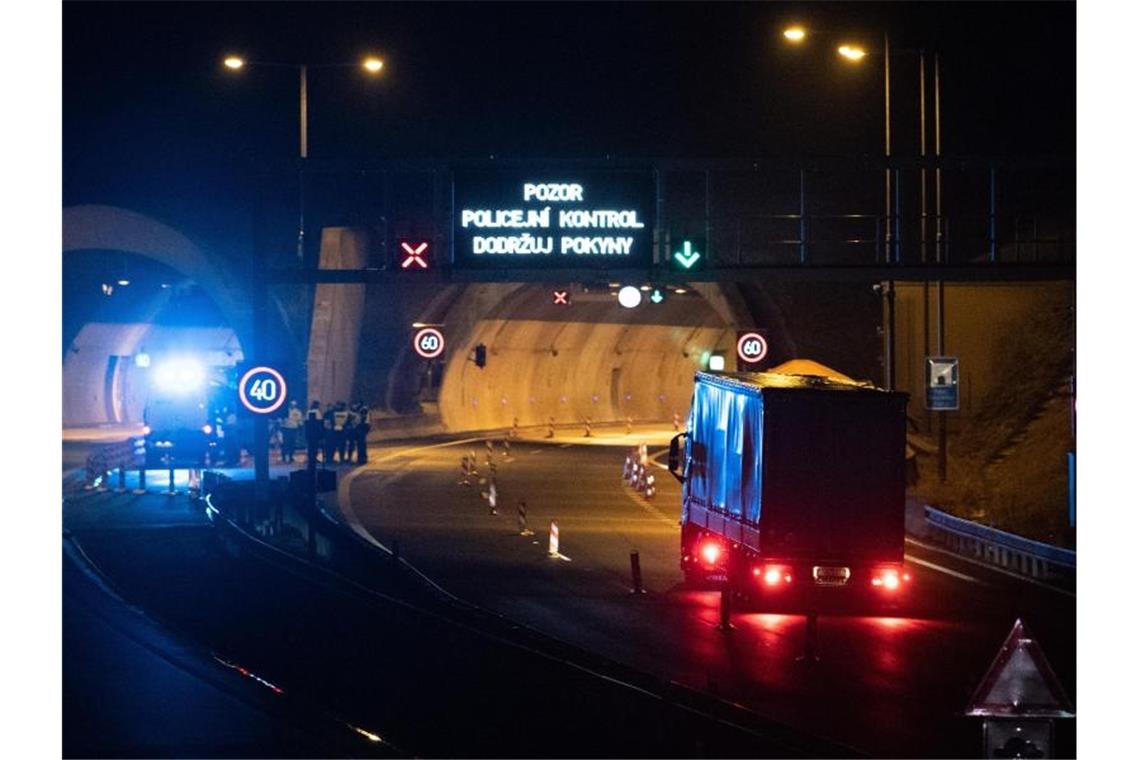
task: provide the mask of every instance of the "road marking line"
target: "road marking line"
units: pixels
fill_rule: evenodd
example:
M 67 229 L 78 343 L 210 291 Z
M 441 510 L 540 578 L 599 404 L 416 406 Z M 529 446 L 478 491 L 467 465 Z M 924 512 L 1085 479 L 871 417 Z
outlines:
M 973 583 L 986 585 L 982 580 L 950 569 L 925 560 L 920 559 L 908 554 L 903 556 L 907 561 L 954 577 L 963 580 Z
M 628 498 L 641 507 L 652 516 L 662 521 L 671 526 L 675 526 L 677 521 L 669 517 L 650 504 L 642 498 L 634 495 L 636 492 L 623 481 L 621 486 L 623 492 Z

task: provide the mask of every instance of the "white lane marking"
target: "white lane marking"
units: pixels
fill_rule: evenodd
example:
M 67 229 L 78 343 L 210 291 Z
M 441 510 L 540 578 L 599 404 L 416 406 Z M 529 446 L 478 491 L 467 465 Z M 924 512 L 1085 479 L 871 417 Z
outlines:
M 567 443 L 557 446 L 560 448 L 567 448 L 572 446 L 576 444 L 573 443 Z
M 630 487 L 623 481 L 621 486 L 624 494 L 632 501 L 642 508 L 652 516 L 671 526 L 675 526 L 677 521 L 669 517 L 642 498 Z
M 906 561 L 949 575 L 953 577 L 973 583 L 980 584 L 984 583 L 980 579 L 961 573 L 925 560 L 920 559 L 912 555 L 906 554 L 904 557 Z

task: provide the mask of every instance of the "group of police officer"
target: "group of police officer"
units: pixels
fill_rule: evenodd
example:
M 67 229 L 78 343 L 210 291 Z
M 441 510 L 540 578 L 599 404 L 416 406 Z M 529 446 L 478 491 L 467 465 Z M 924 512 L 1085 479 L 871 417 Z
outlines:
M 342 401 L 327 406 L 322 410 L 319 401 L 314 400 L 307 411 L 303 412 L 295 400 L 291 402 L 287 412 L 280 422 L 282 436 L 281 451 L 282 462 L 293 463 L 299 433 L 303 433 L 310 464 L 319 460 L 327 464 L 337 462 L 350 463 L 355 455 L 358 465 L 368 462 L 366 439 L 371 426 L 371 414 L 369 408 L 361 401 L 350 406 Z

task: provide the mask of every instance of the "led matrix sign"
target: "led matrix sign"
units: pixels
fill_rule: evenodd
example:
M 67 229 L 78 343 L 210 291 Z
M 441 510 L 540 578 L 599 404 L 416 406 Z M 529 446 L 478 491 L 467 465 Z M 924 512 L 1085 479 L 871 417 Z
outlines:
M 457 267 L 485 268 L 506 267 L 559 268 L 580 267 L 642 267 L 651 264 L 654 227 L 655 182 L 650 171 L 586 172 L 484 172 L 456 175 L 454 187 L 454 262 Z

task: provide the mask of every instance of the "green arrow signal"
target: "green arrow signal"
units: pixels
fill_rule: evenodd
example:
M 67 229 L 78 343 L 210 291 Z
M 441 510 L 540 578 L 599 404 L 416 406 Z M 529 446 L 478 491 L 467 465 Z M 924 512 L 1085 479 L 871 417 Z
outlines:
M 680 251 L 674 252 L 673 257 L 680 265 L 686 269 L 690 269 L 702 255 L 698 252 L 693 250 L 691 241 L 684 241 L 683 248 L 683 253 Z
M 659 304 L 665 299 L 660 289 L 654 289 L 649 297 L 651 301 L 655 304 Z

